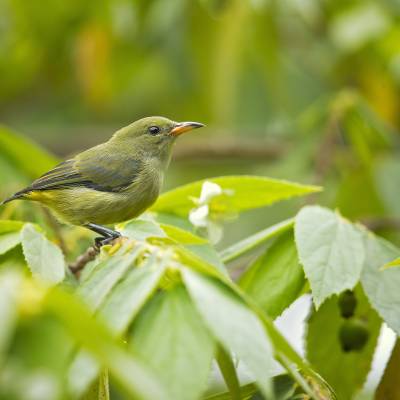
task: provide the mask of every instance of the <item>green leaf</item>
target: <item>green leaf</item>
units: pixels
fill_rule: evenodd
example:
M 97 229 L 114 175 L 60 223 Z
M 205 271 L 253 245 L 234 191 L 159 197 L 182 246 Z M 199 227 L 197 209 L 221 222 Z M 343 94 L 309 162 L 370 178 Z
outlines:
M 136 247 L 124 253 L 121 251 L 122 254 L 116 254 L 108 257 L 97 265 L 91 275 L 78 287 L 77 294 L 82 297 L 89 306 L 94 310 L 96 310 L 104 300 L 107 295 L 132 265 L 137 257 L 142 247 L 141 245 L 137 245 Z
M 351 399 L 362 386 L 370 369 L 381 325 L 381 321 L 378 315 L 370 306 L 361 288 L 358 285 L 354 292 L 356 300 L 356 309 L 353 317 L 347 320 L 341 317 L 339 304 L 336 296 L 326 301 L 317 312 L 312 313 L 307 325 L 306 346 L 307 358 L 316 370 L 330 383 L 340 399 Z M 358 326 L 357 324 L 364 326 L 368 333 L 368 339 L 366 343 L 361 349 L 350 351 L 343 351 L 340 336 L 345 327 L 347 335 L 351 335 Z
M 217 184 L 224 190 L 230 191 L 232 193 L 213 199 L 213 204 L 217 208 L 224 210 L 226 209 L 231 212 L 237 212 L 266 206 L 282 200 L 297 196 L 300 196 L 320 191 L 320 188 L 313 186 L 307 186 L 285 181 L 263 177 L 242 175 L 244 176 L 230 176 L 207 179 L 209 181 Z M 152 208 L 153 211 L 169 213 L 185 216 L 195 205 L 192 198 L 199 198 L 202 186 L 206 180 L 202 180 L 182 186 L 161 195 L 155 204 Z
M 171 393 L 171 398 L 186 400 L 197 399 L 205 389 L 214 351 L 214 342 L 186 291 L 182 286 L 176 286 L 171 289 L 160 293 L 151 300 L 140 313 L 134 325 L 131 336 L 131 344 L 136 354 L 151 366 Z
M 400 303 L 399 289 L 400 285 L 400 268 L 394 268 L 382 269 L 381 267 L 398 256 L 400 250 L 388 242 L 366 231 L 364 233 L 364 241 L 366 252 L 365 262 L 361 277 L 361 282 L 365 292 L 368 297 L 371 304 L 388 325 L 400 336 L 400 321 L 399 317 Z
M 111 330 L 118 335 L 122 334 L 127 328 L 130 323 L 144 304 L 152 294 L 164 272 L 163 266 L 158 263 L 153 263 L 152 265 L 148 265 L 132 269 L 128 274 L 125 279 L 115 286 L 112 292 L 108 297 L 100 310 L 100 316 Z
M 116 227 L 122 234 L 122 235 L 132 239 L 141 240 L 145 240 L 149 238 L 168 238 L 183 245 L 194 245 L 207 243 L 207 240 L 198 236 L 191 232 L 174 225 L 164 224 L 163 223 L 159 224 L 156 222 L 146 219 L 137 219 L 121 224 Z
M 17 246 L 6 253 L 2 255 L 0 255 L 0 269 L 16 269 L 23 270 L 27 268 L 28 268 L 22 251 L 22 247 L 21 246 Z
M 289 373 L 295 381 L 312 400 L 335 400 L 336 396 L 332 389 L 310 366 L 293 348 L 275 326 L 273 321 L 255 301 L 233 284 L 226 282 L 248 305 L 253 312 L 258 316 L 274 348 L 275 357 Z
M 218 270 L 225 275 L 228 275 L 226 268 L 221 258 L 214 247 L 208 243 L 198 244 L 185 245 L 185 248 L 192 253 L 200 258 L 207 263 L 212 265 L 218 269 Z
M 219 368 L 226 384 L 229 390 L 231 400 L 240 400 L 241 398 L 240 384 L 239 381 L 234 363 L 229 353 L 227 353 L 221 346 L 218 350 L 216 358 Z
M 0 126 L 0 146 L 2 153 L 6 155 L 9 160 L 13 163 L 28 176 L 32 178 L 36 178 L 51 168 L 58 163 L 58 160 L 47 152 L 26 138 L 10 130 L 3 126 Z
M 155 376 L 141 363 L 135 359 L 120 345 L 115 342 L 112 335 L 103 324 L 93 318 L 92 311 L 88 310 L 76 297 L 57 288 L 47 292 L 44 302 L 45 307 L 56 316 L 65 326 L 69 331 L 72 337 L 94 356 L 99 363 L 106 366 L 117 384 L 132 398 L 143 400 L 168 400 L 170 397 L 165 389 L 159 382 Z
M 0 254 L 4 254 L 5 253 L 16 246 L 21 242 L 21 237 L 20 232 L 16 231 L 18 232 L 14 232 L 4 233 L 0 234 Z
M 59 247 L 58 247 L 47 239 L 44 235 L 36 230 L 32 224 L 26 224 L 23 228 L 21 234 L 23 252 L 28 265 L 34 276 L 47 283 L 56 284 L 60 282 L 64 279 L 66 266 L 64 257 Z
M 193 233 L 173 225 L 161 224 L 162 229 L 169 238 L 183 245 L 196 245 L 208 243 L 207 240 L 194 234 Z
M 166 234 L 157 223 L 149 220 L 140 219 L 136 219 L 130 221 L 126 223 L 120 224 L 117 228 L 123 236 L 125 236 L 131 239 L 141 240 L 145 240 L 151 237 L 159 237 L 163 238 L 167 236 Z
M 382 377 L 375 394 L 375 400 L 400 400 L 400 387 L 399 383 L 400 375 L 400 371 L 399 367 L 400 363 L 400 339 L 398 338 L 393 349 L 389 360 L 387 364 Z
M 265 251 L 263 255 L 256 260 L 246 271 L 240 279 L 239 284 L 245 292 L 255 300 L 267 313 L 270 317 L 275 318 L 281 314 L 299 295 L 305 283 L 303 270 L 299 262 L 296 247 L 294 241 L 293 232 L 287 232 L 280 237 Z
M 292 228 L 294 224 L 294 219 L 290 219 L 267 228 L 239 242 L 238 242 L 224 250 L 220 253 L 222 260 L 226 263 L 233 260 L 250 251 L 267 241 L 271 238 L 275 236 Z
M 271 345 L 262 325 L 257 317 L 242 300 L 239 296 L 221 282 L 211 277 L 205 276 L 185 268 L 183 272 L 184 280 L 191 296 L 210 330 L 219 341 L 226 351 L 235 353 L 251 372 L 260 388 L 267 397 L 272 394 L 271 379 L 277 369 L 277 364 L 273 358 Z
M 359 280 L 365 257 L 364 247 L 360 231 L 337 213 L 318 206 L 306 206 L 297 214 L 295 225 L 295 238 L 300 259 L 310 284 L 315 305 L 319 307 L 325 299 L 332 295 L 354 287 Z
M 19 221 L 14 221 L 2 220 L 0 223 L 0 255 L 5 253 L 18 245 L 21 241 L 21 237 L 20 232 L 22 228 L 24 223 Z
M 124 333 L 130 323 L 147 300 L 151 295 L 156 287 L 164 271 L 164 265 L 154 261 L 157 257 L 153 256 L 144 265 L 139 268 L 133 268 L 121 282 L 116 285 L 106 299 L 99 311 L 99 316 L 111 330 L 113 334 L 118 336 Z M 68 378 L 68 382 L 71 392 L 75 397 L 79 397 L 88 387 L 93 381 L 100 371 L 100 367 L 96 361 L 86 352 L 81 350 L 75 356 L 70 367 Z

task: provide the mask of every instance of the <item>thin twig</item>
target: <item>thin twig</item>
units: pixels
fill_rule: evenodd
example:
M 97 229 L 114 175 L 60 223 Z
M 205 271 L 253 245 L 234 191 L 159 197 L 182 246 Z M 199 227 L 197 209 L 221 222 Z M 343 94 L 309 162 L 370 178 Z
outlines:
M 77 258 L 73 263 L 68 266 L 71 271 L 75 276 L 79 276 L 80 271 L 91 261 L 93 261 L 99 253 L 101 251 L 95 246 L 90 246 L 84 253 L 77 257 Z
M 388 217 L 381 217 L 379 218 L 366 218 L 361 220 L 361 223 L 367 227 L 370 230 L 375 232 L 385 230 L 396 231 L 400 230 L 400 219 L 396 218 Z

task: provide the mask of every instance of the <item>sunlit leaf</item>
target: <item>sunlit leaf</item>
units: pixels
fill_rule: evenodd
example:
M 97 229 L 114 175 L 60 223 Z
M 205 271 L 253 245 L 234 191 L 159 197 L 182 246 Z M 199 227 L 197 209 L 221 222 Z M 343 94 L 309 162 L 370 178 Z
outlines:
M 299 262 L 296 248 L 292 231 L 284 234 L 275 241 L 269 249 L 250 266 L 242 276 L 239 283 L 243 290 L 247 293 L 274 319 L 278 316 L 297 298 L 305 283 L 303 270 Z
M 64 257 L 59 247 L 58 247 L 47 239 L 44 235 L 36 230 L 32 224 L 26 224 L 23 228 L 21 233 L 23 253 L 30 269 L 35 277 L 52 284 L 56 284 L 60 282 L 64 279 L 66 266 Z
M 311 286 L 314 304 L 319 307 L 325 299 L 332 295 L 354 287 L 359 279 L 365 258 L 362 236 L 359 230 L 337 213 L 317 206 L 309 206 L 302 209 L 296 217 L 295 228 L 295 236 L 299 257 Z
M 250 176 L 242 175 L 244 176 L 231 176 L 206 179 L 209 181 L 218 184 L 221 188 L 229 193 L 218 198 L 213 199 L 213 205 L 222 211 L 237 212 L 266 206 L 281 200 L 287 199 L 292 197 L 305 195 L 311 193 L 318 192 L 320 188 L 313 186 L 307 186 L 289 182 L 272 179 L 264 177 Z M 170 213 L 185 216 L 195 205 L 193 198 L 199 198 L 202 186 L 205 181 L 197 181 L 162 194 L 152 208 L 153 211 Z
M 161 224 L 162 229 L 168 237 L 184 245 L 195 245 L 207 243 L 207 240 L 194 234 L 189 231 L 180 228 L 173 225 Z
M 135 219 L 127 223 L 121 224 L 121 226 L 117 228 L 123 236 L 125 236 L 131 239 L 144 240 L 150 237 L 166 237 L 166 233 L 162 230 L 158 224 L 152 221 L 141 219 Z
M 214 342 L 186 291 L 182 286 L 175 286 L 174 288 L 158 294 L 150 302 L 140 313 L 132 331 L 131 342 L 134 351 L 155 370 L 157 374 L 165 385 L 170 391 L 172 398 L 186 400 L 197 399 L 205 388 L 210 368 L 214 350 Z
M 398 288 L 400 284 L 400 268 L 394 268 L 382 269 L 381 267 L 395 258 L 400 254 L 400 250 L 388 242 L 367 232 L 364 232 L 364 241 L 366 252 L 365 261 L 361 277 L 361 282 L 364 290 L 371 304 L 387 324 L 398 334 L 400 334 L 400 319 L 398 318 L 400 306 L 400 297 Z

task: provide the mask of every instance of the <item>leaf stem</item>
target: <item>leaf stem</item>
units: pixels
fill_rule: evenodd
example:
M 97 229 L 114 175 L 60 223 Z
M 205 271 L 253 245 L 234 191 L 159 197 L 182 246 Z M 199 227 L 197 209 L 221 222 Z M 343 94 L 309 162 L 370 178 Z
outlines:
M 247 252 L 253 249 L 262 244 L 271 238 L 288 230 L 292 228 L 294 224 L 294 218 L 290 218 L 256 233 L 229 247 L 221 251 L 220 255 L 224 264 L 238 258 Z

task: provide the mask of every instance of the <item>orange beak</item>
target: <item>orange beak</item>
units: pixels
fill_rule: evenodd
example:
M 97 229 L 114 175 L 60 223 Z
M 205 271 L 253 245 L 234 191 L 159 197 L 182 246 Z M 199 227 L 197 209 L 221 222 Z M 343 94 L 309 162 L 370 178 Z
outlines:
M 196 122 L 181 122 L 176 124 L 170 132 L 171 136 L 178 136 L 186 132 L 199 128 L 204 127 L 204 124 L 203 124 Z

